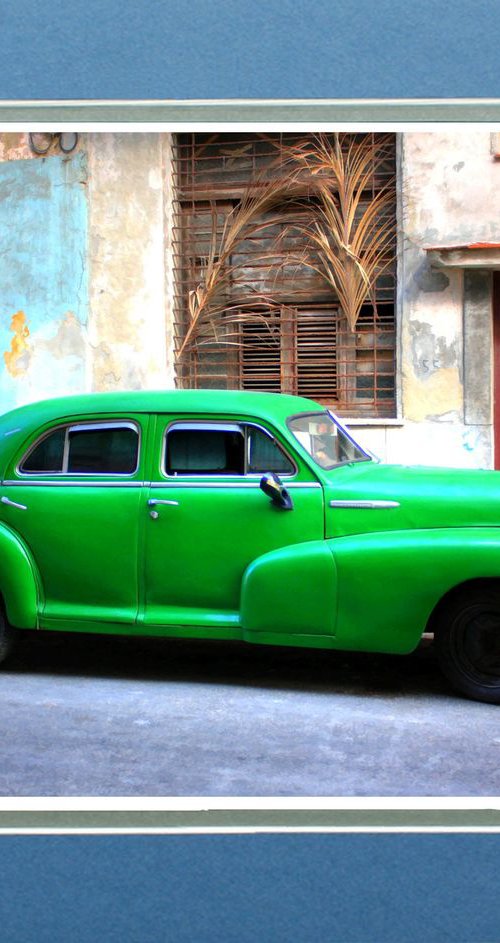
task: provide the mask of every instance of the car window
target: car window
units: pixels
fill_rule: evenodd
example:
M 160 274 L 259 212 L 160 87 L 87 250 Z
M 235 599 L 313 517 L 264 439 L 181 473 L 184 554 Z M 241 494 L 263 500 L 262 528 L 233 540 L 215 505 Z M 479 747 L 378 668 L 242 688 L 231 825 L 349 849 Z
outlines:
M 347 463 L 371 461 L 373 457 L 358 445 L 348 432 L 327 409 L 323 412 L 300 414 L 289 418 L 287 422 L 289 429 L 318 465 L 324 469 L 332 469 L 336 466 Z
M 24 474 L 100 474 L 129 475 L 134 473 L 138 467 L 139 437 L 138 430 L 134 424 L 125 422 L 114 423 L 85 423 L 59 427 L 46 435 L 35 444 L 20 463 L 19 471 Z
M 136 470 L 138 453 L 138 437 L 137 430 L 130 426 L 117 426 L 110 428 L 91 428 L 82 426 L 69 429 L 67 438 L 68 446 L 67 469 L 68 473 L 99 474 L 131 474 Z
M 247 426 L 247 454 L 248 458 L 247 471 L 255 473 L 275 472 L 281 474 L 293 474 L 295 469 L 291 461 L 282 450 L 274 438 L 257 427 Z
M 240 426 L 230 424 L 198 425 L 185 423 L 176 425 L 168 429 L 165 452 L 165 470 L 168 475 L 197 474 L 232 474 L 239 475 L 244 474 L 245 452 L 245 438 Z
M 61 473 L 63 468 L 64 448 L 66 433 L 66 428 L 62 427 L 57 429 L 43 437 L 28 453 L 22 461 L 20 465 L 20 471 L 24 473 Z
M 259 428 L 243 423 L 200 423 L 182 422 L 171 425 L 166 433 L 164 453 L 163 471 L 170 476 L 185 475 L 238 475 L 263 473 L 273 471 L 292 475 L 295 471 L 295 467 L 272 436 Z

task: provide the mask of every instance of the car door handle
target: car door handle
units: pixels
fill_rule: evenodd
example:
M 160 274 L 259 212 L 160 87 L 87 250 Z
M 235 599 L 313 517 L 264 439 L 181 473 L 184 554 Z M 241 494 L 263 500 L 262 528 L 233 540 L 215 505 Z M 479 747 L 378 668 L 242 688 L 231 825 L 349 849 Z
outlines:
M 157 505 L 179 506 L 179 502 L 174 500 L 152 499 L 148 499 L 147 503 L 149 507 L 153 507 Z
M 14 507 L 21 510 L 25 510 L 29 509 L 25 505 L 15 502 L 4 496 L 0 500 L 1 503 L 8 506 Z

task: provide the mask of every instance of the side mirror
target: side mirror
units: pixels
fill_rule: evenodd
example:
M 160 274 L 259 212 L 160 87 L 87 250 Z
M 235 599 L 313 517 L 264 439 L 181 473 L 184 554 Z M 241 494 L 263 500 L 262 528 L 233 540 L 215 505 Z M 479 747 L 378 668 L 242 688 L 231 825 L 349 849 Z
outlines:
M 260 484 L 261 490 L 271 499 L 273 504 L 284 510 L 293 510 L 293 503 L 290 494 L 282 484 L 278 476 L 273 472 L 265 474 L 261 479 Z

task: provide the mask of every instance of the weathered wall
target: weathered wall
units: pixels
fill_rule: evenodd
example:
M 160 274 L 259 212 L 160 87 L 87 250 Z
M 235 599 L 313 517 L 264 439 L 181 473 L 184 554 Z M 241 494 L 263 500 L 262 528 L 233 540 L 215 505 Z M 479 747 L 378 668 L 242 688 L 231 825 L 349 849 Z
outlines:
M 30 400 L 54 395 L 92 390 L 173 386 L 171 305 L 173 293 L 170 252 L 165 252 L 170 210 L 169 134 L 105 133 L 81 135 L 77 151 L 63 156 L 55 144 L 43 159 L 30 151 L 25 133 L 2 133 L 0 141 L 0 412 Z
M 77 151 L 65 158 L 52 149 L 46 159 L 32 156 L 23 133 L 0 133 L 0 409 L 47 395 L 80 390 L 173 386 L 173 358 L 172 161 L 170 134 L 100 132 L 81 136 Z M 500 242 L 500 163 L 491 158 L 489 130 L 473 128 L 404 133 L 400 140 L 400 244 L 398 282 L 400 416 L 397 421 L 356 423 L 366 444 L 386 460 L 488 467 L 492 452 L 491 351 L 491 275 L 487 271 L 465 272 L 455 269 L 432 270 L 424 248 L 482 241 Z
M 407 132 L 401 138 L 401 247 L 398 277 L 401 350 L 400 357 L 400 387 L 402 426 L 369 432 L 373 446 L 387 460 L 490 468 L 492 460 L 491 349 L 491 302 L 490 273 L 430 268 L 425 247 L 463 245 L 479 241 L 500 242 L 500 164 L 491 157 L 489 130 L 474 127 L 426 132 Z
M 90 301 L 89 340 L 92 349 L 91 368 L 91 390 L 102 390 L 164 387 L 173 384 L 173 369 L 168 356 L 166 329 L 164 233 L 164 182 L 163 157 L 164 135 L 151 133 L 95 133 L 88 136 L 89 174 L 89 223 Z
M 0 161 L 0 398 L 0 411 L 31 400 L 85 388 L 87 359 L 85 333 L 88 314 L 87 279 L 87 206 L 85 193 L 87 176 L 85 153 L 79 152 L 70 157 L 51 156 L 45 159 L 27 159 L 21 143 L 13 141 L 4 142 L 10 149 L 8 155 L 11 159 Z

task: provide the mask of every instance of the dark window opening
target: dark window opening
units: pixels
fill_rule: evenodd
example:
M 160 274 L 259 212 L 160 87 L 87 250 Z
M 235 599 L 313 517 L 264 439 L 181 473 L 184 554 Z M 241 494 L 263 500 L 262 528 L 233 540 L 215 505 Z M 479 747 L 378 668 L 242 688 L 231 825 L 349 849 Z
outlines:
M 63 466 L 64 448 L 66 428 L 59 428 L 45 436 L 28 454 L 22 462 L 20 466 L 20 471 L 28 474 L 41 473 L 39 474 L 61 473 Z
M 138 436 L 136 430 L 126 427 L 87 430 L 83 429 L 69 430 L 68 437 L 68 459 L 67 472 L 85 474 L 131 474 L 136 470 L 138 451 Z
M 272 471 L 286 475 L 295 474 L 295 466 L 272 435 L 251 424 L 219 424 L 215 427 L 191 426 L 187 423 L 180 423 L 171 427 L 166 433 L 164 470 L 167 475 L 230 475 L 261 474 Z
M 169 475 L 189 474 L 210 475 L 221 475 L 226 474 L 243 475 L 245 463 L 245 441 L 242 431 L 190 429 L 173 429 L 167 434 L 165 471 Z
M 44 436 L 28 453 L 19 466 L 21 472 L 27 474 L 104 474 L 129 475 L 135 472 L 138 466 L 139 436 L 136 428 L 126 425 L 107 426 L 98 427 L 90 425 L 63 426 Z
M 275 472 L 279 474 L 293 474 L 295 470 L 293 464 L 281 449 L 276 441 L 261 430 L 254 427 L 247 427 L 248 457 L 247 472 L 252 473 L 258 473 Z

